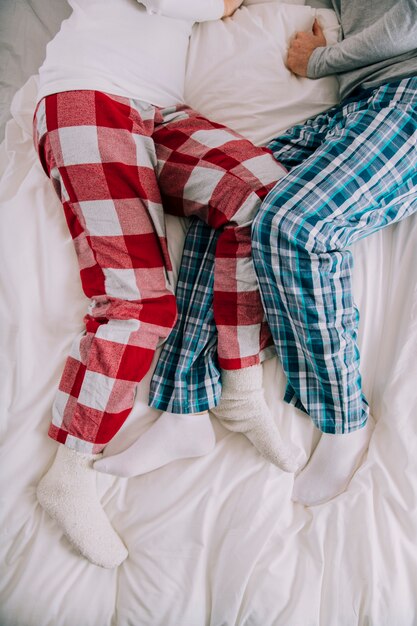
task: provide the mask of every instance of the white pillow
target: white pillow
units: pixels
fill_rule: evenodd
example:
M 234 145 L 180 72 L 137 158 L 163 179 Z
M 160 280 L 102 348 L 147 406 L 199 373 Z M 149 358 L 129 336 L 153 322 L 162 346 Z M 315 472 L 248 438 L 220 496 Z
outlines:
M 243 2 L 243 6 L 248 6 L 256 4 L 264 4 L 268 2 L 275 2 L 275 3 L 279 2 L 283 2 L 286 4 L 291 4 L 304 5 L 306 0 L 255 0 L 244 0 Z
M 333 76 L 315 80 L 297 77 L 286 68 L 285 63 L 289 41 L 296 31 L 310 30 L 316 15 L 323 26 L 328 43 L 337 42 L 339 29 L 335 13 L 328 9 L 314 9 L 310 7 L 278 2 L 267 2 L 242 7 L 230 18 L 196 25 L 192 33 L 186 76 L 186 102 L 202 114 L 237 131 L 259 145 L 263 145 L 290 127 L 334 105 L 339 99 L 337 78 Z

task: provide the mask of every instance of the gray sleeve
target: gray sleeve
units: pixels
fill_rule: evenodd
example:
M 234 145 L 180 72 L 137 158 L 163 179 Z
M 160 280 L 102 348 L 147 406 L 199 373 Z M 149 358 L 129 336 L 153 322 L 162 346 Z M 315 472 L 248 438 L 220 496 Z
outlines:
M 386 60 L 407 52 L 417 49 L 417 0 L 406 0 L 396 3 L 379 19 L 359 33 L 348 37 L 340 42 L 326 47 L 317 48 L 310 57 L 307 70 L 308 77 L 315 78 L 356 69 Z

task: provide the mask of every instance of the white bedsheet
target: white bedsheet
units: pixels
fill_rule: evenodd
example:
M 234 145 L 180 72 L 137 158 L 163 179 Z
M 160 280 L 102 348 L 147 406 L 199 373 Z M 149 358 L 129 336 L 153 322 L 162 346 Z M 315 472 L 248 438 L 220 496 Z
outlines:
M 266 463 L 243 436 L 228 433 L 214 422 L 217 435 L 215 452 L 204 458 L 177 462 L 144 476 L 126 480 L 99 475 L 99 486 L 105 509 L 129 549 L 129 559 L 116 571 L 102 570 L 79 557 L 36 502 L 35 486 L 54 455 L 56 444 L 47 438 L 52 400 L 72 337 L 81 330 L 86 301 L 79 284 L 76 260 L 60 206 L 36 158 L 31 139 L 31 122 L 36 85 L 33 79 L 17 94 L 0 157 L 4 172 L 0 184 L 0 246 L 1 428 L 1 532 L 0 625 L 7 626 L 412 626 L 417 625 L 417 249 L 417 215 L 354 245 L 354 289 L 361 314 L 360 341 L 364 387 L 377 424 L 367 457 L 345 494 L 322 506 L 307 509 L 290 501 L 293 477 Z M 317 439 L 309 419 L 281 401 L 285 380 L 275 359 L 265 365 L 267 399 L 285 437 L 301 443 L 308 452 Z M 108 447 L 111 453 L 127 446 L 158 414 L 146 408 L 149 375 L 139 388 L 135 407 L 125 426 Z M 178 268 L 183 234 L 182 224 L 170 218 L 168 232 L 173 263 Z

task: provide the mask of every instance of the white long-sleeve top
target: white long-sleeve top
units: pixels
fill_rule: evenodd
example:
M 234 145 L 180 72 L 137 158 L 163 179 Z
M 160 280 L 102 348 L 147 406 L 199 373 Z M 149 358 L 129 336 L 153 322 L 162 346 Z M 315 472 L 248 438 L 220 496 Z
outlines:
M 224 10 L 224 0 L 122 0 L 68 0 L 73 12 L 62 24 L 60 31 L 48 45 L 45 60 L 39 71 L 40 85 L 38 100 L 49 94 L 72 90 L 95 90 L 144 101 L 158 106 L 165 107 L 183 102 L 185 70 L 189 40 L 193 23 L 221 18 Z

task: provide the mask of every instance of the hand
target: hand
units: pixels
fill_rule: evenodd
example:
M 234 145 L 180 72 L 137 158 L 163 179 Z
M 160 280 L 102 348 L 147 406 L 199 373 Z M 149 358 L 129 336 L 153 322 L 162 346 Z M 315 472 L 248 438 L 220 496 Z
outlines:
M 312 53 L 316 48 L 326 46 L 326 40 L 324 36 L 323 31 L 316 18 L 313 25 L 312 32 L 308 33 L 304 32 L 297 32 L 291 42 L 289 47 L 287 59 L 287 66 L 294 74 L 305 77 L 307 76 L 307 70 L 308 62 Z
M 244 0 L 224 0 L 224 11 L 223 18 L 226 17 L 230 17 L 236 10 L 236 9 L 240 7 Z

